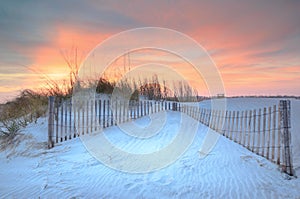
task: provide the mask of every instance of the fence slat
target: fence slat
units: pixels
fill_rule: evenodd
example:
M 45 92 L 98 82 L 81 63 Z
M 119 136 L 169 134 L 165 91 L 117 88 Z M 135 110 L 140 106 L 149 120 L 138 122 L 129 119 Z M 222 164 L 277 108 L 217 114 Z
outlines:
M 257 127 L 256 138 L 258 139 L 254 140 L 254 142 L 257 141 L 256 148 L 256 154 L 259 154 L 260 152 L 260 145 L 261 129 L 261 109 L 259 109 L 258 114 L 258 119 L 257 123 L 258 129 Z
M 266 142 L 265 144 L 266 130 L 266 116 L 267 112 L 265 111 L 268 109 L 264 108 L 263 113 L 263 128 L 262 133 L 263 131 L 262 136 L 262 152 L 261 154 L 264 158 L 265 156 L 265 150 Z
M 232 135 L 231 127 L 232 119 L 233 111 L 229 111 L 228 114 L 228 120 L 227 124 L 228 122 L 227 127 L 227 134 L 226 132 L 227 136 L 226 137 L 230 139 L 231 139 L 231 133 Z
M 110 107 L 110 111 L 111 119 L 110 120 L 111 126 L 115 125 L 115 104 L 113 100 L 111 100 L 110 103 L 110 105 L 109 109 Z M 130 108 L 130 104 L 129 103 L 128 108 Z
M 53 137 L 54 129 L 54 102 L 55 98 L 53 97 L 49 97 L 49 101 L 48 102 L 49 106 L 48 115 L 49 113 L 48 122 L 48 147 L 49 149 L 54 147 Z
M 228 112 L 226 109 L 224 117 L 223 130 L 222 135 L 225 136 L 226 136 L 227 128 L 227 126 L 228 122 L 227 124 L 228 116 Z
M 213 110 L 207 109 L 207 126 L 210 127 L 211 125 L 211 121 L 212 117 L 211 119 L 212 111 Z
M 102 129 L 101 121 L 102 115 L 101 116 L 102 110 L 102 102 L 99 98 L 98 103 L 98 123 L 97 121 L 98 130 L 101 129 Z
M 240 121 L 239 115 L 239 111 L 236 112 L 236 117 L 235 122 L 236 120 L 235 128 L 235 132 L 234 141 L 237 142 L 238 142 L 239 136 L 240 138 L 239 129 L 239 119 Z
M 244 137 L 243 135 L 243 146 L 246 147 L 246 145 L 247 141 L 246 143 L 248 133 L 247 130 L 247 123 L 248 111 L 247 109 L 244 113 L 244 120 L 243 133 Z
M 278 125 L 277 130 L 277 147 L 278 145 L 277 150 L 277 164 L 280 165 L 281 165 L 281 138 L 280 140 L 281 136 L 281 116 L 280 107 L 279 105 L 277 111 L 278 115 L 277 120 Z
M 235 113 L 237 112 L 233 111 L 232 113 L 230 125 L 230 137 L 229 137 L 232 141 L 234 137 L 234 131 L 235 117 Z
M 64 138 L 62 139 L 67 140 L 67 123 L 68 109 L 66 108 L 68 108 L 66 103 L 68 102 L 64 102 L 63 104 L 64 108 L 64 125 L 63 123 L 64 129 L 63 128 L 64 132 Z
M 206 110 L 204 107 L 203 112 L 203 124 L 206 125 L 207 125 L 206 120 L 207 116 L 206 118 Z M 184 111 L 184 106 L 182 108 Z
M 211 110 L 211 124 L 210 129 L 211 127 L 214 131 L 215 129 L 215 118 L 216 120 L 215 114 L 215 110 Z
M 76 136 L 76 131 L 77 123 L 76 125 L 77 118 L 76 103 L 76 102 L 74 99 L 72 103 L 73 103 L 72 109 L 74 117 L 73 124 L 73 138 L 77 137 Z
M 111 126 L 110 125 L 111 112 L 110 111 L 110 100 L 107 100 L 106 115 L 107 113 L 106 126 L 107 127 Z
M 89 134 L 89 128 L 90 120 L 89 122 L 90 118 L 90 111 L 89 107 L 90 109 L 89 105 L 89 103 L 90 105 L 89 100 L 87 100 L 86 105 L 86 127 L 85 127 L 86 129 L 86 133 Z
M 243 121 L 244 123 L 243 119 L 244 115 L 244 111 L 241 111 L 240 123 L 239 121 L 240 124 L 239 127 L 240 128 L 239 132 L 240 136 L 238 142 L 238 143 L 242 145 L 242 140 L 244 136 L 243 135 Z
M 90 132 L 91 134 L 94 130 L 93 131 L 94 127 L 94 102 L 92 99 L 90 102 L 90 111 L 91 115 L 90 120 Z
M 257 117 L 256 113 L 256 109 L 254 109 L 253 112 L 253 121 L 252 119 L 253 123 L 253 132 L 251 134 L 251 140 L 252 142 L 251 147 L 251 151 L 254 152 L 255 137 L 256 135 L 256 115 Z
M 77 117 L 78 115 L 76 123 L 77 127 L 77 136 L 80 136 L 82 128 L 81 129 L 80 120 L 81 122 L 80 117 L 80 109 L 81 108 L 77 107 Z M 79 103 L 78 101 L 77 103 Z
M 102 109 L 102 117 L 103 115 L 102 119 L 103 117 L 102 122 L 102 127 L 105 128 L 106 126 L 105 127 L 106 123 L 105 121 L 106 119 L 106 100 L 103 100 Z
M 275 159 L 275 146 L 276 148 L 275 141 L 276 126 L 277 128 L 276 123 L 276 118 L 277 112 L 276 114 L 277 109 L 275 104 L 273 107 L 273 115 L 272 119 L 273 118 L 272 133 L 272 148 L 271 148 L 272 150 L 271 155 L 272 153 L 271 157 L 272 155 L 272 161 L 275 162 L 276 162 Z
M 268 108 L 267 118 L 268 122 L 267 133 L 267 142 L 266 140 L 267 144 L 267 147 L 266 151 L 267 150 L 266 154 L 266 158 L 269 159 L 270 148 L 270 144 L 271 130 L 271 107 Z
M 290 132 L 291 125 L 290 118 L 290 101 L 288 100 L 280 100 L 280 124 L 282 128 L 281 127 L 282 146 L 282 163 L 283 161 L 282 167 L 282 171 L 289 174 L 289 175 L 293 175 L 292 161 L 291 154 L 290 142 L 291 144 L 290 135 L 291 137 Z
M 250 110 L 248 120 L 248 129 L 247 127 L 248 132 L 247 143 L 247 147 L 250 151 L 251 150 L 250 147 L 251 132 L 251 122 L 252 114 L 252 110 Z
M 55 102 L 56 110 L 56 115 L 55 113 L 56 117 L 55 119 L 56 123 L 56 133 L 55 131 L 56 135 L 55 133 L 56 137 L 56 143 L 58 143 L 59 139 L 59 108 L 58 99 L 54 100 L 57 102 Z M 50 108 L 50 103 L 49 106 Z
M 60 133 L 60 139 L 62 143 L 63 140 L 63 133 L 64 127 L 63 129 L 64 117 L 64 111 L 63 104 L 65 103 L 62 102 L 60 107 L 61 117 L 61 121 L 60 126 L 61 124 Z
M 222 111 L 218 110 L 216 112 L 217 119 L 216 120 L 216 132 L 217 132 L 221 131 L 219 130 L 220 128 L 220 122 L 221 118 L 220 120 L 221 113 L 220 112 Z
M 219 112 L 219 116 L 218 129 L 218 133 L 220 133 L 221 135 L 222 131 L 222 126 L 223 122 L 222 124 L 223 120 L 223 110 L 220 110 Z

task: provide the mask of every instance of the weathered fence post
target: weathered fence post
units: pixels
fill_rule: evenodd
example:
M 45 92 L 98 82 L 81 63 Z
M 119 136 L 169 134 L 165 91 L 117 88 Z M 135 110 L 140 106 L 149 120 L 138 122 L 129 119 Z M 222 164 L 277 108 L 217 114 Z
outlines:
M 53 137 L 54 129 L 54 99 L 56 99 L 52 96 L 50 96 L 48 102 L 49 111 L 48 122 L 48 147 L 49 149 L 54 147 Z
M 291 142 L 290 138 L 291 136 L 290 130 L 291 126 L 290 117 L 290 100 L 280 100 L 280 118 L 281 130 L 280 128 L 281 133 L 282 147 L 283 160 L 282 171 L 290 175 L 293 175 L 292 161 L 290 144 Z
M 177 111 L 177 102 L 173 102 L 172 105 L 172 111 Z

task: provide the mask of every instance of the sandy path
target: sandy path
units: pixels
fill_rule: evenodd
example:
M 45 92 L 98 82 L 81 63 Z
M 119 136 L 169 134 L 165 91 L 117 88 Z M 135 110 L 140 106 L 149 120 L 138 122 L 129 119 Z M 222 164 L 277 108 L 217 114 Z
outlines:
M 79 139 L 68 141 L 50 150 L 40 149 L 40 154 L 35 157 L 16 157 L 6 161 L 5 154 L 1 152 L 0 173 L 0 194 L 1 198 L 12 197 L 23 198 L 34 197 L 69 198 L 73 197 L 84 198 L 96 197 L 107 198 L 300 198 L 300 183 L 298 179 L 288 180 L 278 171 L 277 166 L 225 138 L 221 137 L 212 152 L 204 159 L 200 159 L 198 152 L 207 127 L 200 125 L 196 136 L 190 148 L 173 164 L 159 171 L 143 174 L 133 174 L 117 171 L 105 166 L 93 158 L 86 150 Z M 165 126 L 157 136 L 152 138 L 150 146 L 146 141 L 139 143 L 137 139 L 130 143 L 116 126 L 104 130 L 108 138 L 126 149 L 137 152 L 149 152 L 159 149 L 174 137 L 180 122 L 180 113 L 167 112 L 168 120 Z M 149 119 L 142 118 L 137 121 L 140 125 L 146 125 Z

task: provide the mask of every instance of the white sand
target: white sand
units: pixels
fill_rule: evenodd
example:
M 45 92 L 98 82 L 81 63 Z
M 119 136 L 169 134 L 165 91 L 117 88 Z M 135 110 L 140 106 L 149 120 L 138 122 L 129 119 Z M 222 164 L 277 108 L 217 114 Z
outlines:
M 300 179 L 287 180 L 285 175 L 281 173 L 277 166 L 265 159 L 250 152 L 239 145 L 221 136 L 213 151 L 205 159 L 200 159 L 198 151 L 208 128 L 199 124 L 198 131 L 192 144 L 188 149 L 174 164 L 154 172 L 143 174 L 133 174 L 114 170 L 102 164 L 89 154 L 79 138 L 64 142 L 50 150 L 46 149 L 47 120 L 43 118 L 36 124 L 32 124 L 24 131 L 26 139 L 13 149 L 9 149 L 0 153 L 0 198 L 69 198 L 73 197 L 80 198 L 197 198 L 300 198 Z M 180 123 L 180 112 L 167 112 L 167 120 L 160 132 L 149 139 L 140 140 L 136 138 L 132 138 L 120 131 L 118 127 L 107 128 L 104 132 L 108 139 L 117 146 L 129 152 L 136 153 L 149 153 L 159 150 L 168 145 L 177 134 Z M 144 117 L 135 122 L 140 126 L 146 126 L 149 122 L 149 117 Z M 190 136 L 188 130 L 185 136 Z

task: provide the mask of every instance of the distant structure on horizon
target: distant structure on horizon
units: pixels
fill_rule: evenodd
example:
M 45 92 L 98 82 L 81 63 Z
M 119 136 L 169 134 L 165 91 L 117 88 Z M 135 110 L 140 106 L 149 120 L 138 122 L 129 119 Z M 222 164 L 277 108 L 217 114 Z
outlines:
M 225 94 L 221 93 L 223 94 L 217 94 L 216 98 L 225 98 Z

